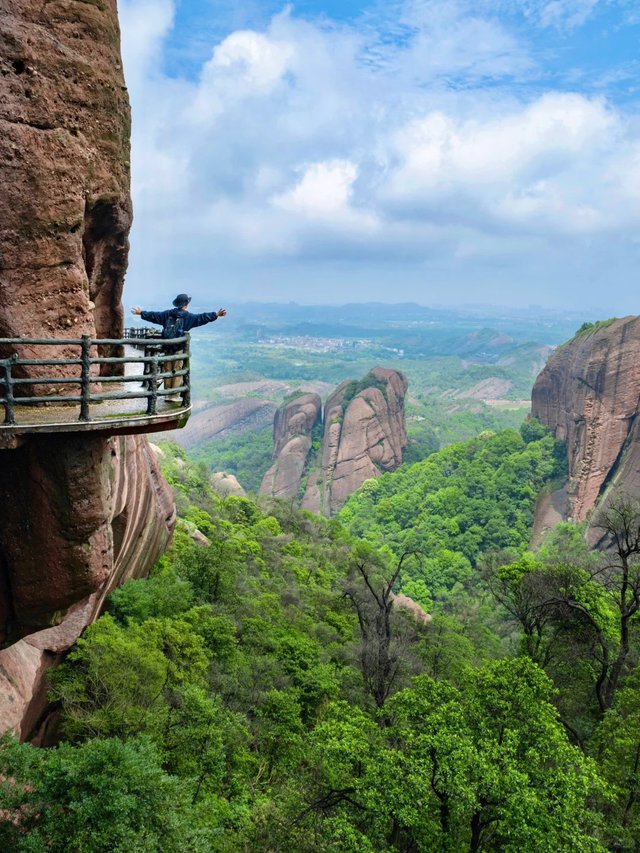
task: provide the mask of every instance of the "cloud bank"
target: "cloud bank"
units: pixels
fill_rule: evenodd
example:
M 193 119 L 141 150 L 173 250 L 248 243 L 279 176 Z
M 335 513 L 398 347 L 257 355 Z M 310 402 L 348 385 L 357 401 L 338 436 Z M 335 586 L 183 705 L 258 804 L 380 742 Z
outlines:
M 136 220 L 129 290 L 142 299 L 187 287 L 206 298 L 212 281 L 223 282 L 230 298 L 294 299 L 307 302 L 376 299 L 430 302 L 481 301 L 575 305 L 576 299 L 603 306 L 617 287 L 612 313 L 633 309 L 640 220 L 640 134 L 636 105 L 619 105 L 604 95 L 547 82 L 544 58 L 509 16 L 517 5 L 521 19 L 566 39 L 596 12 L 597 0 L 519 0 L 515 3 L 412 0 L 375 10 L 355 24 L 302 18 L 286 7 L 261 28 L 236 30 L 215 42 L 197 75 L 168 76 L 162 57 L 179 12 L 171 0 L 127 0 L 121 4 L 124 61 L 134 109 L 133 167 Z

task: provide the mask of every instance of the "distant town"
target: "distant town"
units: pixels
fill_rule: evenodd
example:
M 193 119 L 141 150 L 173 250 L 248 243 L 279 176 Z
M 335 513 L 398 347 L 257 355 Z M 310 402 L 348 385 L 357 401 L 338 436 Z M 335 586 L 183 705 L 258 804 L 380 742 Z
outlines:
M 390 352 L 400 358 L 404 357 L 404 349 L 391 347 L 381 347 L 371 339 L 358 339 L 328 338 L 303 335 L 298 336 L 275 336 L 258 339 L 258 344 L 265 346 L 274 346 L 293 349 L 302 349 L 317 352 L 354 351 L 366 350 L 373 347 Z

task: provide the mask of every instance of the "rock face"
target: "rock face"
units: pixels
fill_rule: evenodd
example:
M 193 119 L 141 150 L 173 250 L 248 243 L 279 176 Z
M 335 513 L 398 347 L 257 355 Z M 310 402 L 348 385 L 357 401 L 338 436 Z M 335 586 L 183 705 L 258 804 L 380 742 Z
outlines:
M 133 437 L 110 438 L 82 433 L 71 438 L 59 435 L 33 438 L 19 450 L 3 451 L 0 472 L 0 501 L 3 505 L 0 568 L 3 610 L 0 625 L 0 644 L 7 646 L 28 634 L 56 625 L 67 610 L 98 595 L 100 599 L 126 578 L 144 573 L 166 545 L 176 517 L 172 496 L 145 438 Z
M 587 329 L 556 351 L 536 381 L 532 397 L 532 414 L 549 427 L 557 438 L 566 441 L 569 469 L 565 517 L 578 521 L 586 519 L 610 484 L 621 485 L 630 495 L 640 495 L 640 338 L 640 317 L 627 317 L 593 330 Z
M 144 576 L 166 547 L 176 521 L 172 495 L 145 438 L 132 436 L 113 438 L 91 437 L 82 434 L 72 439 L 54 436 L 33 440 L 20 450 L 3 451 L 0 473 L 0 499 L 3 503 L 1 580 L 3 609 L 0 630 L 3 644 L 11 646 L 0 652 L 0 730 L 17 727 L 26 737 L 35 725 L 44 697 L 40 695 L 42 675 L 98 615 L 106 596 L 127 578 Z
M 77 2 L 69 0 L 0 0 L 0 183 L 3 197 L 0 219 L 0 337 L 66 337 L 84 334 L 106 338 L 121 337 L 123 314 L 120 302 L 128 252 L 128 234 L 132 217 L 129 190 L 129 107 L 120 54 L 116 0 Z
M 274 464 L 263 480 L 261 493 L 293 498 L 304 488 L 302 507 L 330 516 L 339 511 L 348 497 L 366 480 L 397 468 L 402 462 L 403 451 L 407 444 L 404 410 L 404 400 L 408 385 L 404 375 L 394 370 L 375 368 L 360 382 L 349 381 L 342 383 L 328 399 L 324 408 L 322 445 L 314 459 L 311 454 L 312 433 L 320 412 L 320 401 L 317 395 L 303 395 L 284 405 L 277 414 L 274 429 Z
M 312 444 L 312 435 L 314 428 L 320 420 L 322 406 L 321 399 L 318 394 L 301 394 L 286 402 L 276 411 L 274 423 L 274 463 L 265 475 L 261 488 L 260 493 L 286 498 L 295 498 L 298 493 L 307 460 Z
M 129 191 L 129 107 L 121 65 L 116 0 L 0 0 L 0 327 L 0 337 L 77 338 L 82 334 L 105 338 L 121 338 L 123 319 L 121 296 L 127 261 L 131 206 Z M 0 451 L 0 732 L 13 727 L 26 737 L 41 727 L 40 716 L 46 705 L 45 672 L 99 613 L 106 594 L 129 577 L 145 575 L 168 543 L 175 520 L 174 502 L 145 439 L 86 433 L 30 436 L 21 448 Z

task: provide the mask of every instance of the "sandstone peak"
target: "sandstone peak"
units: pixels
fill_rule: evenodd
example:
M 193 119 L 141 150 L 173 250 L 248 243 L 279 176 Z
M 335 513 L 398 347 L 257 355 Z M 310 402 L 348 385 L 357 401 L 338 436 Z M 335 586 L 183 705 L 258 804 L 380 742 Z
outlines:
M 274 427 L 274 463 L 262 482 L 261 493 L 292 498 L 300 497 L 303 508 L 329 515 L 337 513 L 346 500 L 365 480 L 396 468 L 402 463 L 402 455 L 407 443 L 404 415 L 404 399 L 408 385 L 406 377 L 397 370 L 375 367 L 363 380 L 345 380 L 328 397 L 323 412 L 319 395 L 302 394 L 284 403 L 277 412 Z M 318 432 L 319 447 L 313 449 L 313 433 L 317 426 Z
M 566 442 L 569 472 L 566 503 L 563 516 L 578 521 L 587 519 L 609 486 L 614 483 L 633 495 L 640 495 L 640 404 L 640 317 L 630 316 L 584 327 L 573 339 L 556 350 L 537 379 L 532 393 L 532 415 L 552 429 L 556 438 Z
M 322 407 L 320 395 L 310 393 L 299 393 L 291 396 L 283 402 L 276 412 L 274 422 L 274 445 L 273 464 L 263 479 L 260 493 L 287 498 L 295 498 L 298 493 L 312 445 L 314 428 L 320 422 Z

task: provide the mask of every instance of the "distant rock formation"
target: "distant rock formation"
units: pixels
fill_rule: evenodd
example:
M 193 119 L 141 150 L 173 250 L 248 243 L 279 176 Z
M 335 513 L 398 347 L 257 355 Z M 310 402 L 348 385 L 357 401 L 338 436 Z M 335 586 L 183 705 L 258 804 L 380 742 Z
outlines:
M 640 337 L 640 317 L 627 317 L 584 330 L 556 351 L 536 381 L 532 396 L 532 415 L 551 428 L 556 438 L 566 442 L 569 468 L 569 478 L 563 517 L 579 521 L 586 520 L 610 485 L 618 486 L 631 495 L 640 496 Z M 560 514 L 555 500 L 554 515 Z
M 274 464 L 264 477 L 261 494 L 300 499 L 303 508 L 330 516 L 339 511 L 348 497 L 366 480 L 397 468 L 402 462 L 403 451 L 407 444 L 404 409 L 404 400 L 408 385 L 406 378 L 398 371 L 378 367 L 373 369 L 361 382 L 345 381 L 327 398 L 322 419 L 321 402 L 318 395 L 304 394 L 284 403 L 276 415 L 274 427 Z M 316 453 L 312 453 L 313 431 L 321 424 L 321 445 Z
M 295 396 L 284 403 L 276 412 L 274 423 L 274 463 L 264 476 L 260 493 L 285 498 L 295 498 L 298 494 L 303 475 L 312 444 L 312 432 L 321 419 L 322 402 L 319 395 L 302 393 Z
M 182 447 L 188 449 L 213 439 L 221 439 L 233 435 L 239 435 L 249 430 L 261 430 L 271 425 L 277 409 L 277 405 L 265 399 L 248 398 L 229 403 L 208 405 L 198 408 L 190 418 L 186 427 L 182 430 L 165 432 L 163 440 L 177 441 Z

